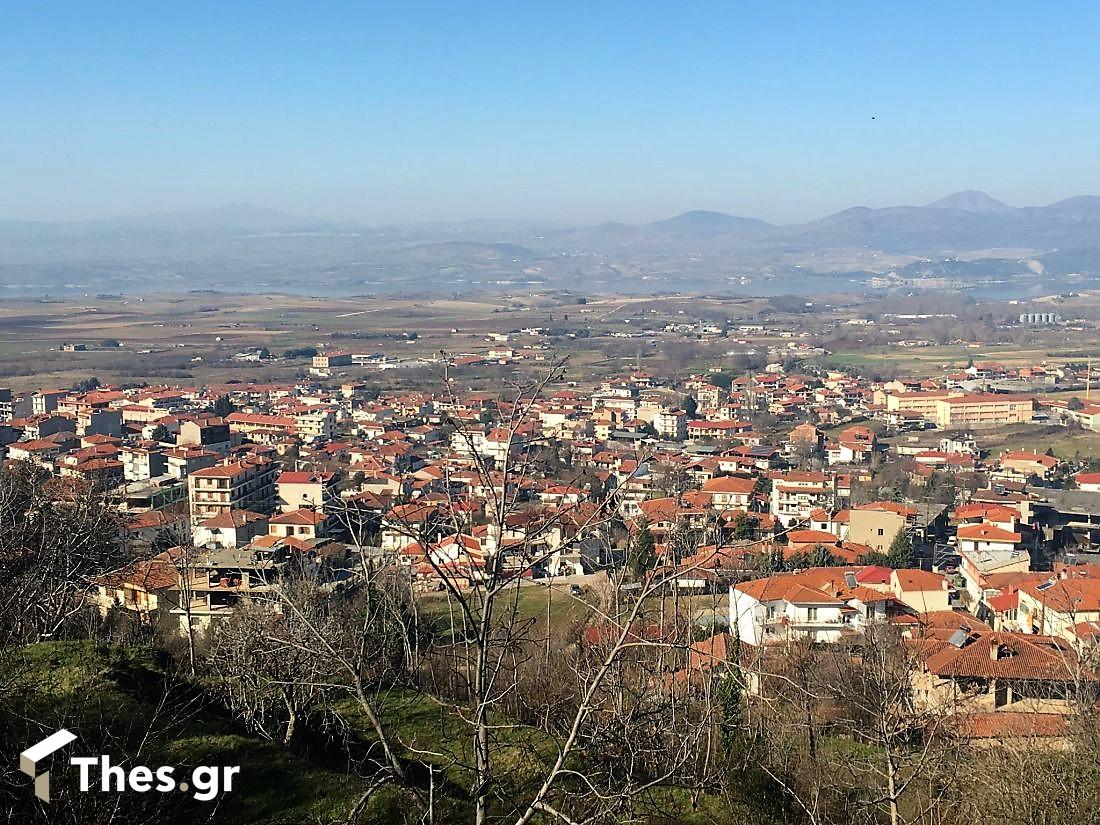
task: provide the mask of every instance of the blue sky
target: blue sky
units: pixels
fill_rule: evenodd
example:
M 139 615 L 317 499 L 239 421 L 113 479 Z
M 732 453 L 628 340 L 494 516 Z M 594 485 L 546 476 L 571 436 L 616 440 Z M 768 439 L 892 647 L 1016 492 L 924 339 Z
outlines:
M 651 220 L 699 207 L 787 222 L 810 219 L 846 206 L 925 202 L 961 188 L 979 188 L 1013 204 L 1046 203 L 1072 194 L 1100 193 L 1100 49 L 1100 4 L 1092 2 L 669 2 L 553 2 L 465 3 L 31 2 L 0 0 L 0 218 L 77 219 L 247 201 L 304 214 L 377 222 L 513 217 L 567 221 Z

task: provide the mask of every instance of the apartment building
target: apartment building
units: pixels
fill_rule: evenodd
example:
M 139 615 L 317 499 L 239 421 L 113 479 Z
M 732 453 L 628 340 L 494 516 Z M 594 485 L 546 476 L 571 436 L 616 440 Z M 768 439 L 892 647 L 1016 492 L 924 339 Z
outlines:
M 770 512 L 786 527 L 806 522 L 817 508 L 831 509 L 835 498 L 835 492 L 832 482 L 824 473 L 792 471 L 775 475 L 773 479 L 770 500 Z
M 193 471 L 188 477 L 190 513 L 194 524 L 233 510 L 248 510 L 269 514 L 274 508 L 276 496 L 274 463 L 265 458 L 254 458 L 246 461 L 235 461 Z
M 134 446 L 122 446 L 120 456 L 123 466 L 124 478 L 128 481 L 143 481 L 163 475 L 167 473 L 167 460 L 163 450 L 154 447 Z
M 59 402 L 69 393 L 64 390 L 41 390 L 32 394 L 31 399 L 31 415 L 43 415 L 57 410 Z
M 659 411 L 652 419 L 652 423 L 656 432 L 659 437 L 682 442 L 687 436 L 688 428 L 687 414 L 681 409 Z
M 230 425 L 219 418 L 181 422 L 175 443 L 180 446 L 198 447 L 220 453 L 227 453 L 231 446 Z

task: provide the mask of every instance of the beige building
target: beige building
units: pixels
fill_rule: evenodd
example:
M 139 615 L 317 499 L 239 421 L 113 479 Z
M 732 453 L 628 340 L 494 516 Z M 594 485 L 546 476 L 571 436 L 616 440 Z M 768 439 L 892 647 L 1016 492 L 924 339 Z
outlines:
M 935 422 L 940 429 L 976 429 L 1031 422 L 1033 418 L 1034 401 L 1032 397 L 996 394 L 980 394 L 976 395 L 963 395 L 940 399 L 936 401 Z
M 258 458 L 253 460 L 226 463 L 194 471 L 188 477 L 190 513 L 194 525 L 232 510 L 247 510 L 269 514 L 275 507 L 275 465 L 268 459 Z
M 276 480 L 279 512 L 286 513 L 305 508 L 311 508 L 321 512 L 337 498 L 337 477 L 331 472 L 297 471 L 286 471 L 279 474 Z
M 905 528 L 905 518 L 899 514 L 888 510 L 854 509 L 849 511 L 849 522 L 847 536 L 849 541 L 870 546 L 879 552 L 887 552 L 896 535 Z
M 939 391 L 905 392 L 893 392 L 885 394 L 885 405 L 887 412 L 910 411 L 918 414 L 927 421 L 935 421 L 937 416 L 937 406 L 939 402 L 951 397 L 961 396 L 962 393 L 955 391 L 941 390 Z
M 950 591 L 947 579 L 940 574 L 917 569 L 896 569 L 891 574 L 890 585 L 894 597 L 918 613 L 950 610 Z

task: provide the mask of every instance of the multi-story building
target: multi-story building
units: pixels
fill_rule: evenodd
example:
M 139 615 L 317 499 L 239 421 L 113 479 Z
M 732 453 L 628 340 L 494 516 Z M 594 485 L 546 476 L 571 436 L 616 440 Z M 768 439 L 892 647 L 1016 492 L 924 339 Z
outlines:
M 232 510 L 248 510 L 264 513 L 271 513 L 275 504 L 275 464 L 266 458 L 256 457 L 248 460 L 228 462 L 192 472 L 188 475 L 190 514 L 194 524 Z
M 321 405 L 315 405 L 297 412 L 294 416 L 296 434 L 302 441 L 307 442 L 332 439 L 335 431 L 335 414 L 331 408 Z
M 31 415 L 43 415 L 55 411 L 58 407 L 59 402 L 68 394 L 66 390 L 40 390 L 32 394 L 31 401 Z
M 204 449 L 224 454 L 231 448 L 231 437 L 229 424 L 218 418 L 190 421 L 184 421 L 180 423 L 176 441 L 178 445 L 183 446 L 200 447 Z
M 318 370 L 327 370 L 337 366 L 349 366 L 353 364 L 352 353 L 348 351 L 338 350 L 329 350 L 331 351 L 322 352 L 312 357 L 312 368 Z
M 1002 394 L 973 394 L 938 399 L 936 403 L 935 424 L 941 429 L 976 429 L 1031 422 L 1033 417 L 1034 401 L 1033 397 Z
M 792 471 L 775 475 L 773 479 L 770 500 L 770 511 L 786 528 L 807 521 L 814 510 L 820 508 L 831 509 L 835 501 L 836 493 L 831 479 L 821 472 L 805 472 Z
M 124 477 L 126 481 L 143 481 L 163 475 L 167 473 L 167 460 L 163 450 L 154 447 L 134 446 L 127 445 L 122 447 L 120 451 L 120 457 L 123 465 Z
M 277 497 L 277 505 L 280 512 L 286 513 L 303 508 L 309 508 L 322 512 L 338 497 L 337 488 L 338 477 L 333 472 L 285 471 L 280 473 L 276 479 Z
M 657 435 L 663 438 L 680 441 L 685 439 L 687 435 L 687 413 L 679 408 L 671 410 L 661 410 L 653 417 L 652 422 Z
M 1063 577 L 1053 576 L 1044 582 L 1024 582 L 1019 586 L 1018 618 L 1023 632 L 1062 637 L 1074 642 L 1093 641 L 1100 632 L 1100 579 L 1089 578 L 1070 567 L 1061 573 Z
M 962 395 L 960 391 L 938 390 L 924 391 L 892 392 L 884 393 L 885 410 L 889 412 L 909 411 L 917 414 L 927 421 L 936 421 L 937 404 L 945 399 Z
M 197 447 L 179 447 L 165 453 L 168 474 L 179 479 L 185 478 L 195 471 L 209 467 L 213 467 L 217 462 L 219 457 L 217 453 Z
M 229 618 L 241 603 L 258 603 L 270 606 L 273 611 L 277 609 L 277 603 L 272 594 L 289 560 L 289 549 L 276 543 L 269 547 L 222 548 L 206 550 L 195 548 L 179 556 L 175 562 L 179 572 L 179 603 L 171 612 L 179 617 L 181 632 L 186 633 L 189 626 L 198 631 L 207 630 L 214 622 Z
M 809 586 L 798 575 L 782 575 L 769 578 L 743 582 L 731 586 L 729 593 L 729 627 L 735 628 L 739 640 L 755 647 L 771 643 L 803 638 L 816 643 L 839 641 L 846 628 L 844 617 L 845 602 L 819 589 Z

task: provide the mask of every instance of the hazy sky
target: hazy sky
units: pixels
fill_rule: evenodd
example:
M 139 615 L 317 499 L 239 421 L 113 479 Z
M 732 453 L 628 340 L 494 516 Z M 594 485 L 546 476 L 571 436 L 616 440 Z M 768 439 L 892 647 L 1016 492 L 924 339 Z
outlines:
M 649 220 L 700 207 L 784 222 L 809 219 L 846 206 L 925 202 L 957 189 L 979 188 L 1013 204 L 1044 203 L 1072 194 L 1100 193 L 1100 4 L 1093 2 L 900 2 L 669 1 L 358 2 L 32 2 L 0 0 L 0 218 L 68 219 L 251 202 L 304 214 L 376 222 L 516 217 L 570 221 Z

